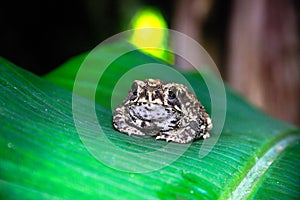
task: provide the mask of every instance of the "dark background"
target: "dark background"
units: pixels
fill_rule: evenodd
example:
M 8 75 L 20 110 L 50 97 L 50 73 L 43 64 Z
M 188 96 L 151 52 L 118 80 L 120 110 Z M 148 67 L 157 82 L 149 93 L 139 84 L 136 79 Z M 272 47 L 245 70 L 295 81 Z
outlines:
M 17 65 L 26 69 L 38 75 L 43 75 L 56 68 L 72 57 L 92 49 L 104 40 L 122 31 L 133 28 L 130 23 L 133 16 L 142 8 L 146 6 L 151 6 L 158 9 L 163 15 L 171 29 L 175 29 L 192 37 L 204 47 L 217 65 L 223 77 L 232 88 L 259 108 L 273 116 L 291 123 L 300 125 L 300 39 L 299 35 L 300 19 L 300 0 L 261 0 L 249 1 L 231 0 L 227 1 L 217 0 L 176 0 L 172 1 L 154 0 L 63 0 L 42 1 L 34 0 L 24 1 L 12 0 L 2 2 L 0 8 L 0 20 L 1 24 L 0 39 L 0 55 Z
M 108 0 L 65 0 L 39 1 L 35 0 L 23 1 L 12 0 L 2 2 L 0 10 L 1 23 L 0 42 L 0 55 L 18 65 L 38 75 L 42 75 L 57 67 L 71 57 L 91 49 L 107 38 L 119 32 L 130 28 L 129 24 L 132 17 L 141 6 L 150 6 L 157 7 L 163 14 L 168 23 L 169 27 L 172 23 L 172 19 L 174 8 L 176 1 L 168 1 L 154 0 L 150 1 L 132 0 L 118 0 L 114 1 Z M 231 1 L 215 1 L 211 12 L 204 25 L 204 36 L 209 41 L 213 41 L 218 44 L 221 51 L 224 49 L 225 38 L 227 33 L 226 29 L 230 11 Z

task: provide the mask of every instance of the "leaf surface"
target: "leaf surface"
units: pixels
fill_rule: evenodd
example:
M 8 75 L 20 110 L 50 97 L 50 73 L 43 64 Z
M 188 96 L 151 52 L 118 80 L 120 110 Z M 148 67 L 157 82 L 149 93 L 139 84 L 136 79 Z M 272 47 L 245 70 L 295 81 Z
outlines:
M 203 145 L 203 140 L 194 141 L 180 157 L 163 168 L 145 173 L 123 172 L 98 160 L 93 155 L 93 151 L 100 152 L 104 156 L 113 156 L 126 167 L 141 167 L 150 169 L 157 165 L 164 165 L 171 155 L 183 146 L 174 144 L 167 152 L 160 152 L 160 157 L 147 158 L 137 163 L 137 157 L 131 157 L 114 154 L 115 148 L 97 137 L 94 120 L 86 110 L 91 101 L 88 96 L 78 97 L 79 111 L 84 117 L 83 130 L 90 138 L 89 142 L 96 148 L 91 151 L 86 148 L 77 132 L 74 122 L 72 108 L 72 90 L 77 71 L 87 54 L 83 54 L 72 59 L 45 78 L 41 78 L 21 69 L 4 59 L 0 59 L 0 144 L 1 148 L 0 173 L 0 194 L 7 199 L 23 198 L 28 199 L 79 199 L 87 198 L 140 199 L 230 199 L 252 197 L 262 199 L 274 196 L 279 199 L 291 199 L 299 197 L 299 172 L 300 160 L 299 129 L 270 117 L 257 110 L 226 87 L 227 108 L 225 125 L 218 141 L 208 155 L 202 158 L 199 155 L 199 150 Z M 163 64 L 162 62 L 135 51 L 120 57 L 111 64 L 99 81 L 96 93 L 95 111 L 107 138 L 119 149 L 136 153 L 155 152 L 164 147 L 167 143 L 163 141 L 157 141 L 153 138 L 142 138 L 130 137 L 114 130 L 112 126 L 112 106 L 122 101 L 131 83 L 121 86 L 120 93 L 114 94 L 113 91 L 118 81 L 124 74 L 138 66 L 149 63 Z M 199 74 L 183 74 L 190 84 L 201 101 L 210 112 L 210 96 L 203 80 Z M 126 45 L 108 45 L 97 60 L 97 64 L 115 53 L 120 48 L 127 48 Z M 155 76 L 156 73 L 141 70 L 138 75 L 142 78 Z M 81 82 L 81 89 L 85 91 L 91 88 L 88 82 Z M 212 138 L 217 136 L 212 133 Z

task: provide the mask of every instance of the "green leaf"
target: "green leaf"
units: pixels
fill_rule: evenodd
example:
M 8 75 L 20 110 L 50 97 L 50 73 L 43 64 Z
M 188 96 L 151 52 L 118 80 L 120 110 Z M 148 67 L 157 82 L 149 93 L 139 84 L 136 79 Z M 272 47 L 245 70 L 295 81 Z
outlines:
M 152 169 L 153 166 L 162 165 L 177 151 L 184 149 L 184 145 L 173 145 L 165 152 L 159 150 L 168 144 L 163 141 L 157 141 L 153 138 L 142 138 L 130 137 L 112 129 L 112 107 L 121 101 L 128 90 L 129 83 L 120 87 L 123 92 L 115 94 L 114 90 L 119 80 L 124 75 L 142 64 L 163 64 L 162 62 L 137 51 L 133 51 L 118 58 L 105 70 L 97 88 L 95 109 L 98 121 L 110 143 L 105 142 L 96 131 L 97 123 L 86 110 L 90 105 L 94 97 L 86 96 L 81 97 L 71 93 L 76 75 L 87 54 L 75 57 L 43 79 L 21 69 L 4 59 L 0 59 L 0 141 L 1 149 L 0 174 L 0 193 L 2 199 L 53 199 L 57 198 L 68 199 L 102 198 L 125 199 L 203 199 L 269 198 L 276 194 L 275 198 L 281 199 L 298 198 L 300 189 L 300 177 L 298 171 L 300 164 L 299 129 L 269 117 L 251 106 L 227 88 L 227 106 L 226 119 L 222 134 L 210 153 L 202 159 L 199 155 L 200 148 L 205 146 L 203 140 L 194 141 L 179 158 L 162 168 L 144 173 L 138 173 L 121 171 L 114 167 L 114 162 L 123 163 L 123 167 Z M 204 81 L 199 74 L 184 74 L 202 103 L 211 111 L 211 99 Z M 93 150 L 86 147 L 74 123 L 72 101 L 77 98 L 77 112 L 83 115 L 84 120 L 80 121 L 82 130 L 88 137 Z M 113 44 L 105 47 L 100 56 L 94 58 L 97 65 L 128 46 L 121 44 Z M 142 155 L 156 151 L 160 153 L 159 157 L 147 157 L 141 162 L 137 162 L 137 153 Z M 135 72 L 142 78 L 158 75 L 150 71 L 142 70 Z M 88 81 L 77 83 L 82 91 L 91 90 L 91 86 Z M 111 142 L 120 150 L 132 153 L 133 157 L 117 153 Z M 106 163 L 95 158 L 96 152 L 112 162 Z M 217 137 L 212 130 L 212 137 L 208 141 Z M 90 73 L 98 73 L 91 69 Z M 55 85 L 47 81 L 52 81 Z

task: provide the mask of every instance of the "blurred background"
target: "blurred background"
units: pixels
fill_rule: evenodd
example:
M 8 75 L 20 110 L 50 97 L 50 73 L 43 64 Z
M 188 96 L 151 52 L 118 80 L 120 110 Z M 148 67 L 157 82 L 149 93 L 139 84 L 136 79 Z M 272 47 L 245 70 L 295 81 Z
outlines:
M 300 3 L 296 0 L 231 0 L 227 1 L 215 0 L 177 0 L 171 1 L 151 0 L 65 0 L 39 1 L 35 0 L 21 1 L 12 0 L 2 2 L 0 9 L 1 24 L 0 39 L 0 55 L 18 65 L 38 75 L 46 74 L 70 58 L 93 48 L 108 37 L 125 30 L 132 28 L 133 24 L 132 20 L 137 18 L 137 14 L 146 8 L 160 19 L 166 27 L 180 31 L 197 40 L 209 53 L 217 65 L 225 81 L 235 90 L 259 108 L 279 119 L 295 124 L 300 125 L 300 53 L 299 49 Z M 192 70 L 188 66 L 177 64 L 185 70 Z M 185 48 L 188 52 L 188 47 L 179 44 L 179 48 Z

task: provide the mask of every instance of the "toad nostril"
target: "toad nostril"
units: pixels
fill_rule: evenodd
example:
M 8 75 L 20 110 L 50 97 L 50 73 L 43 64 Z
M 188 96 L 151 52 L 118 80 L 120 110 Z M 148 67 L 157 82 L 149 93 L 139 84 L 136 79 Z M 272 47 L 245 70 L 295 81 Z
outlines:
M 147 92 L 145 98 L 148 102 L 149 98 L 149 94 Z
M 156 98 L 156 92 L 152 93 L 152 100 L 154 101 Z
M 163 98 L 161 93 L 159 91 L 155 91 L 154 93 L 153 91 L 152 98 L 153 102 L 154 100 L 158 99 L 162 102 L 163 102 Z

